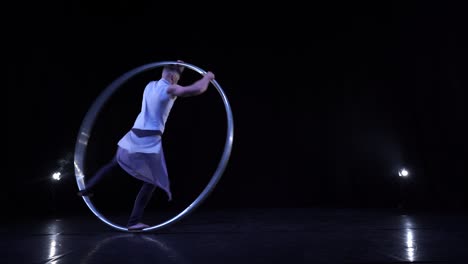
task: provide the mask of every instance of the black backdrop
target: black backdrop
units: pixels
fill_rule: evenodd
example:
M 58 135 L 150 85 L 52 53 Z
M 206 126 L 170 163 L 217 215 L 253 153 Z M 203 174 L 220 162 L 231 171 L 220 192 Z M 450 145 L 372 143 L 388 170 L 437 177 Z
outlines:
M 149 6 L 115 5 L 104 7 L 76 1 L 69 5 L 73 15 L 50 19 L 28 20 L 11 30 L 13 43 L 8 55 L 7 163 L 5 204 L 23 214 L 36 215 L 58 212 L 80 213 L 88 209 L 75 194 L 77 189 L 72 163 L 76 136 L 83 117 L 95 99 L 107 85 L 126 71 L 150 62 L 180 59 L 215 73 L 232 106 L 235 126 L 234 143 L 230 161 L 223 177 L 202 208 L 263 207 L 396 207 L 404 200 L 406 207 L 421 209 L 466 209 L 466 46 L 461 42 L 465 33 L 459 7 L 423 2 L 401 4 L 325 6 L 308 17 L 280 20 L 270 23 L 262 19 L 242 24 L 211 25 L 198 29 L 196 24 L 177 28 L 177 33 L 167 29 L 148 12 Z M 221 99 L 212 86 L 206 93 L 198 97 L 177 99 L 170 117 L 164 137 L 164 147 L 175 200 L 169 204 L 160 190 L 155 193 L 153 208 L 183 208 L 200 193 L 216 168 L 223 149 L 226 133 L 226 117 Z M 86 173 L 90 174 L 112 157 L 118 140 L 131 126 L 139 110 L 142 91 L 147 81 L 160 78 L 157 69 L 138 76 L 122 87 L 105 106 L 98 117 L 88 148 Z M 96 205 L 106 212 L 129 211 L 139 184 L 118 170 L 103 182 L 95 198 Z M 407 179 L 398 178 L 397 171 L 405 165 L 411 173 Z M 51 181 L 51 174 L 60 169 L 64 178 L 58 182 Z M 183 82 L 196 78 L 196 74 L 188 73 Z M 102 11 L 108 16 L 97 16 Z

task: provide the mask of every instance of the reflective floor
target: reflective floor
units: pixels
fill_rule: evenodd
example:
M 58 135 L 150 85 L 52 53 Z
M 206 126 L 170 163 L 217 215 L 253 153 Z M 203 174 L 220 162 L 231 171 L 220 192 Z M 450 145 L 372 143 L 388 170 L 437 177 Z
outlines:
M 400 263 L 410 262 L 423 263 L 468 263 L 468 216 L 462 213 L 432 212 L 404 213 L 400 211 L 363 209 L 240 209 L 221 211 L 198 211 L 179 222 L 162 230 L 149 233 L 127 233 L 114 230 L 90 214 L 82 216 L 40 220 L 18 221 L 14 225 L 2 227 L 0 263 L 199 263 Z

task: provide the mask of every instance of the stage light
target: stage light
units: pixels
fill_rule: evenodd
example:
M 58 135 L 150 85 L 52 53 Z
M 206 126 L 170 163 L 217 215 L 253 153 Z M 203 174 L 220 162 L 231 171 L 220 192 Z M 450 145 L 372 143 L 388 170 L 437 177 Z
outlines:
M 403 168 L 403 169 L 400 170 L 398 174 L 400 177 L 408 177 L 409 175 L 409 171 Z
M 52 179 L 57 181 L 61 180 L 61 173 L 59 172 L 55 172 L 54 174 L 53 172 Z

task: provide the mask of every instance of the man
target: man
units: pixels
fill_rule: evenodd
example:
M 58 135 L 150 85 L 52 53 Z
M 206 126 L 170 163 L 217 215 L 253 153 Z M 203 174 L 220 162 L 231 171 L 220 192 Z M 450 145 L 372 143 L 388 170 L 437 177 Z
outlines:
M 199 95 L 204 93 L 207 89 L 210 83 L 215 77 L 212 72 L 208 72 L 202 76 L 199 80 L 187 86 L 182 86 L 177 84 L 185 67 L 174 64 L 163 67 L 162 75 L 159 81 L 150 81 L 145 88 L 140 112 L 136 119 L 132 128 L 118 143 L 118 149 L 116 154 L 112 161 L 101 168 L 90 180 L 87 184 L 87 188 L 77 193 L 80 196 L 92 196 L 92 189 L 110 170 L 118 165 L 128 173 L 137 179 L 142 181 L 143 184 L 136 198 L 133 209 L 128 222 L 127 227 L 129 231 L 141 230 L 150 226 L 141 222 L 146 205 L 148 204 L 156 187 L 163 189 L 167 194 L 170 201 L 172 197 L 162 146 L 162 137 L 167 119 L 174 103 L 177 97 L 186 97 Z

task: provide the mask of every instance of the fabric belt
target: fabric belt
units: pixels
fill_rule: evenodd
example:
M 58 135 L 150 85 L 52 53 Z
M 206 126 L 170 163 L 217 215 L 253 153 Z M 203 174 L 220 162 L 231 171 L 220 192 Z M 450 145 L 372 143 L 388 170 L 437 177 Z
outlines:
M 162 135 L 161 131 L 159 130 L 144 130 L 133 128 L 130 130 L 139 137 L 146 137 L 151 136 Z

